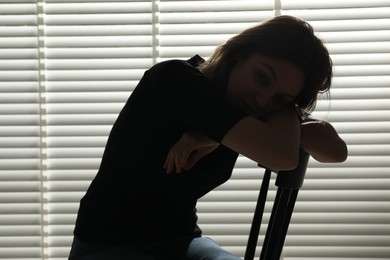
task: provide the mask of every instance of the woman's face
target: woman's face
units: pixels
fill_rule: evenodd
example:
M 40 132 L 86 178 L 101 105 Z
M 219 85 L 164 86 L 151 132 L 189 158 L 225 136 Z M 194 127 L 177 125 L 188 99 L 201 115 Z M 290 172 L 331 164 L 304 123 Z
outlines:
M 302 89 L 304 82 L 304 74 L 299 68 L 290 62 L 269 57 L 261 54 L 255 53 L 244 59 L 238 60 L 237 64 L 233 67 L 228 79 L 227 92 L 227 98 L 234 104 L 252 116 L 261 117 L 277 110 L 294 101 Z

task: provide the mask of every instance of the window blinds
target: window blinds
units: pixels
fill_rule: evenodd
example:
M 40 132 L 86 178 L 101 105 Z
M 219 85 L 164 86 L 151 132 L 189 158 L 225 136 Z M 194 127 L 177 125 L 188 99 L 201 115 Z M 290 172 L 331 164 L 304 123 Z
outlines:
M 153 64 L 153 4 L 149 1 L 71 1 L 46 1 L 44 8 L 46 62 L 46 73 L 47 161 L 47 170 L 43 173 L 47 179 L 47 203 L 47 247 L 44 257 L 52 258 L 65 257 L 68 253 L 79 200 L 95 174 L 111 127 L 125 101 L 145 70 Z
M 37 11 L 36 4 L 31 1 L 19 1 L 19 2 L 1 3 L 0 8 L 0 151 L 0 258 L 8 259 L 14 257 L 35 259 L 41 256 L 42 216 L 40 166 L 41 162 L 40 139 L 40 119 L 39 80 Z
M 79 200 L 96 172 L 109 131 L 118 113 L 145 70 L 156 62 L 173 58 L 188 58 L 197 53 L 207 59 L 216 46 L 247 27 L 278 14 L 292 14 L 308 20 L 325 41 L 335 63 L 335 74 L 330 101 L 321 97 L 314 115 L 330 120 L 348 143 L 350 156 L 343 164 L 324 164 L 311 160 L 303 188 L 300 192 L 284 248 L 284 259 L 365 259 L 390 259 L 390 8 L 390 0 L 305 1 L 301 0 L 227 1 L 175 1 L 31 0 L 5 1 L 0 2 L 0 253 L 0 259 L 67 259 Z M 200 222 L 205 234 L 211 236 L 227 249 L 243 256 L 263 171 L 245 157 L 239 157 L 232 179 L 202 199 L 198 206 Z M 275 188 L 272 180 L 261 232 L 263 236 L 275 195 Z M 261 250 L 262 236 L 257 251 Z
M 192 2 L 178 1 L 160 2 L 160 54 L 161 58 L 186 57 L 192 55 L 195 43 L 199 46 L 196 50 L 206 57 L 210 55 L 214 46 L 222 43 L 231 36 L 250 25 L 279 13 L 299 16 L 309 21 L 314 27 L 319 36 L 326 42 L 335 64 L 335 77 L 330 101 L 321 96 L 314 115 L 325 118 L 332 122 L 348 144 L 350 152 L 349 160 L 342 164 L 323 164 L 311 159 L 304 186 L 300 192 L 283 253 L 285 259 L 390 259 L 390 199 L 389 159 L 390 151 L 389 119 L 390 115 L 389 89 L 390 5 L 390 1 L 300 1 L 280 1 L 281 10 L 273 10 L 275 1 L 240 1 L 238 9 L 234 12 L 220 1 L 200 1 Z M 210 235 L 229 250 L 243 257 L 262 175 L 264 171 L 245 158 L 240 157 L 231 180 L 203 198 L 199 204 L 199 221 L 206 235 Z M 262 227 L 261 234 L 265 233 L 275 195 L 275 188 L 271 188 Z M 260 237 L 257 255 L 260 253 L 263 237 Z
M 293 259 L 309 258 L 314 259 L 355 259 L 390 258 L 390 167 L 390 94 L 389 90 L 390 70 L 390 1 L 373 1 L 369 2 L 359 1 L 283 1 L 282 13 L 299 16 L 309 21 L 325 41 L 334 61 L 334 79 L 330 102 L 325 100 L 320 101 L 314 114 L 326 118 L 331 121 L 347 142 L 349 150 L 349 158 L 345 163 L 336 165 L 323 164 L 312 161 L 297 206 L 284 253 Z

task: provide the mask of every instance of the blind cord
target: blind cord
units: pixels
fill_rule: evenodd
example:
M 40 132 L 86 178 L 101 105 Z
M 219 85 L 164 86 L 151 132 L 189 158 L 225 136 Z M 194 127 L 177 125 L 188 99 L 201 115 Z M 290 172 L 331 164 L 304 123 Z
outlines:
M 274 15 L 277 16 L 281 15 L 281 11 L 282 7 L 281 0 L 275 0 L 274 3 Z
M 160 23 L 160 19 L 159 14 L 160 16 L 159 7 L 159 0 L 153 0 L 152 3 L 152 45 L 153 65 L 157 63 L 160 56 L 159 53 L 159 44 L 160 46 L 159 37 L 159 33 L 160 35 L 159 29 Z
M 47 166 L 46 162 L 47 158 L 47 152 L 46 154 L 47 146 L 46 140 L 47 132 L 46 127 L 47 123 L 46 118 L 46 88 L 45 83 L 46 79 L 45 70 L 45 44 L 44 21 L 44 0 L 37 0 L 37 25 L 38 55 L 38 71 L 39 75 L 38 79 L 39 89 L 39 124 L 40 134 L 39 132 L 40 140 L 40 181 L 41 199 L 40 197 L 41 205 L 41 241 L 42 259 L 48 259 L 49 255 L 48 250 L 49 243 L 48 242 L 48 221 L 47 198 Z

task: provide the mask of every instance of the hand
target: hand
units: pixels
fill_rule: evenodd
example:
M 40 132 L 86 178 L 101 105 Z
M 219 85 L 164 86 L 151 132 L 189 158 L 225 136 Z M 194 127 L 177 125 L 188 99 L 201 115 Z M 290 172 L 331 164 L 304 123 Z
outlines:
M 175 167 L 177 173 L 181 173 L 183 169 L 184 170 L 188 170 L 194 166 L 201 158 L 215 150 L 220 144 L 210 138 L 200 133 L 196 132 L 185 132 L 182 136 L 172 147 L 169 151 L 165 162 L 164 167 L 167 173 L 171 173 Z

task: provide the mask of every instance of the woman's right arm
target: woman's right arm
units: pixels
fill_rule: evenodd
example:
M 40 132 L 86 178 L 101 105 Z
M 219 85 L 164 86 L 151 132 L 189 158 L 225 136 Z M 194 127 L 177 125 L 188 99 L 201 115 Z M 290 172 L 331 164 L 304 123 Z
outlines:
M 223 138 L 221 143 L 227 147 L 241 154 L 274 171 L 289 170 L 296 168 L 299 160 L 300 136 L 300 123 L 294 106 L 288 106 L 268 116 L 266 120 L 262 121 L 254 117 L 249 116 L 242 119 L 227 132 Z

